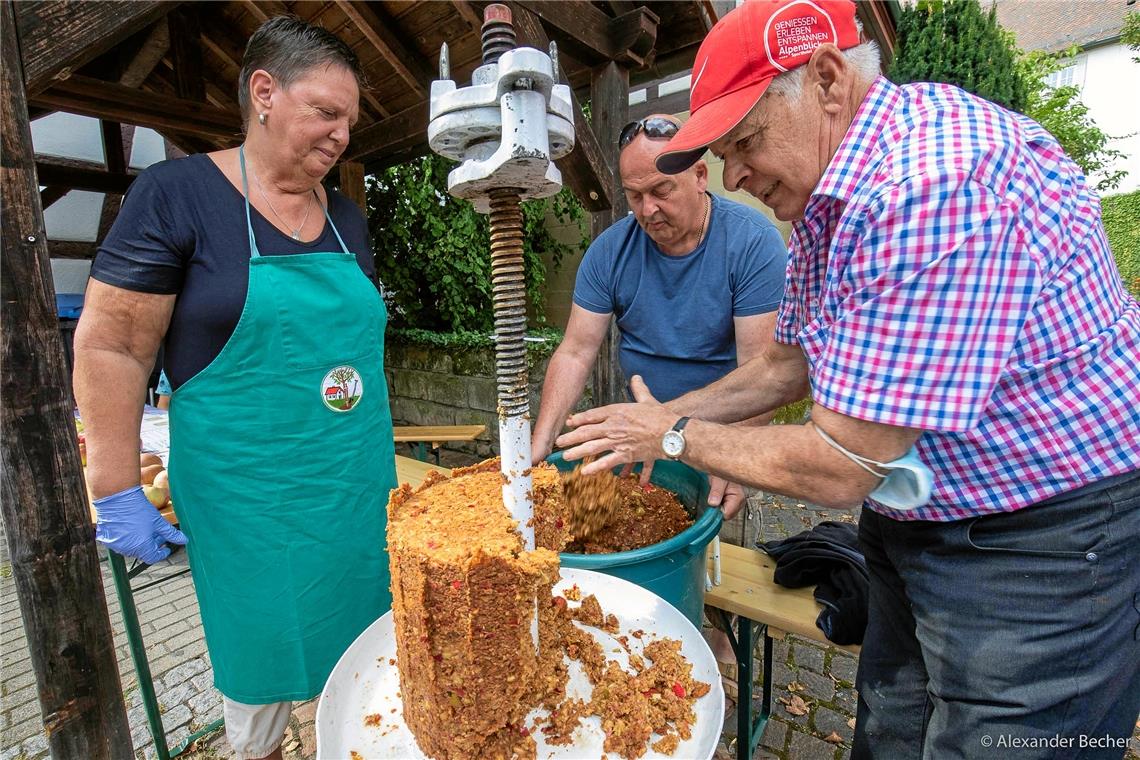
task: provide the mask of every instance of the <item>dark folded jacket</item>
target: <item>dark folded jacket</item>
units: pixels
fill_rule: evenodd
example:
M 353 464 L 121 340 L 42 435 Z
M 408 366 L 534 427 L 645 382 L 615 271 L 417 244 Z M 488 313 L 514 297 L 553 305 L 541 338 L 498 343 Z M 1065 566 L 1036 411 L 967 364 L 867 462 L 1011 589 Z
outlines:
M 791 588 L 815 585 L 814 598 L 824 606 L 815 622 L 829 640 L 845 645 L 862 643 L 867 623 L 868 593 L 869 581 L 865 562 L 858 545 L 856 525 L 827 521 L 808 531 L 777 541 L 758 543 L 758 547 L 777 560 L 774 579 L 777 584 Z

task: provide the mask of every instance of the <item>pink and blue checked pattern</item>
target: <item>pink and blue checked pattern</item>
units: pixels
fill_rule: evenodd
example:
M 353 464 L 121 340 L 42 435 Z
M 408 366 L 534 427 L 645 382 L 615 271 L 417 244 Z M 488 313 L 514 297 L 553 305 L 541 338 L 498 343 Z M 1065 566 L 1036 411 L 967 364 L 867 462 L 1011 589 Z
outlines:
M 1101 226 L 1099 204 L 1078 168 L 1040 125 L 949 85 L 932 84 L 897 86 L 880 77 L 873 85 L 791 236 L 786 291 L 778 317 L 777 340 L 800 344 L 808 360 L 815 403 L 859 419 L 925 430 L 916 443 L 920 456 L 935 473 L 932 503 L 914 512 L 898 512 L 869 501 L 870 508 L 897 519 L 947 521 L 1012 510 L 1140 466 L 1140 304 L 1126 293 Z

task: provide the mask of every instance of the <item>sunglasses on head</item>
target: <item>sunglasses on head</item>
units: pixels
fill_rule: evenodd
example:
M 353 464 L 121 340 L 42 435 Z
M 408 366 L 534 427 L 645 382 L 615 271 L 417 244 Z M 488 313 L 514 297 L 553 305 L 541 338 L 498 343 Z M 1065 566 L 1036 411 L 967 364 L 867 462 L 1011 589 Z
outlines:
M 668 139 L 675 135 L 680 129 L 679 125 L 668 119 L 661 117 L 651 117 L 631 122 L 622 129 L 619 135 L 618 146 L 620 151 L 630 144 L 637 135 L 644 132 L 647 137 L 654 139 Z

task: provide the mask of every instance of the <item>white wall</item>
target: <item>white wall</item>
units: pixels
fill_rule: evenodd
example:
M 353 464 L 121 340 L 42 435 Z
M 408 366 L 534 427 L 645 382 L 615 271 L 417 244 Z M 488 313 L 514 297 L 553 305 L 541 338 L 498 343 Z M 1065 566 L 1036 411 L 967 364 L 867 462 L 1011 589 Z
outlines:
M 1140 64 L 1132 61 L 1133 52 L 1118 42 L 1113 44 L 1094 48 L 1080 55 L 1076 70 L 1077 84 L 1081 84 L 1081 100 L 1089 109 L 1089 115 L 1105 133 L 1111 136 L 1129 136 L 1110 142 L 1109 146 L 1126 154 L 1114 165 L 1114 169 L 1126 169 L 1129 173 L 1111 194 L 1130 192 L 1140 188 Z
M 83 294 L 85 291 L 92 263 L 88 260 L 70 259 L 51 259 L 51 266 L 56 294 Z

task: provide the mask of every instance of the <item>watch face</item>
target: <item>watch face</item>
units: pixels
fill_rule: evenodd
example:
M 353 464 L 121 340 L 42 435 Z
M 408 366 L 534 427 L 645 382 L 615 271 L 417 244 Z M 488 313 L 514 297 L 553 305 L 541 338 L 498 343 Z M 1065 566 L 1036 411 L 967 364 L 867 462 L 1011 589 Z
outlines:
M 681 433 L 674 430 L 670 430 L 663 435 L 662 443 L 662 447 L 666 455 L 670 457 L 679 457 L 684 449 L 684 439 Z

